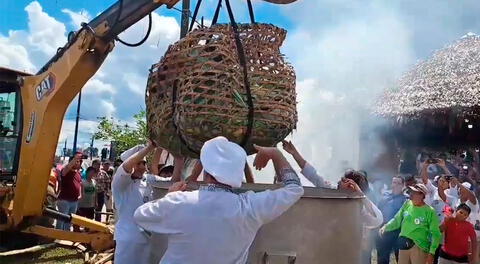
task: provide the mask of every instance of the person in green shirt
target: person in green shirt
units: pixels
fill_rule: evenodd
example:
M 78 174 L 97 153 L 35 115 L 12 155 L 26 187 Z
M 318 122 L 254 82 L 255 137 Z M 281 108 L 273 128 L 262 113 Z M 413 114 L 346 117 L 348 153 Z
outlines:
M 440 225 L 438 217 L 434 209 L 430 206 L 425 204 L 424 200 L 427 193 L 427 187 L 423 184 L 418 183 L 409 187 L 410 200 L 406 201 L 402 207 L 392 219 L 380 229 L 380 236 L 386 231 L 392 231 L 400 229 L 398 241 L 399 249 L 399 264 L 433 264 L 434 256 L 436 250 L 439 245 L 441 238 Z

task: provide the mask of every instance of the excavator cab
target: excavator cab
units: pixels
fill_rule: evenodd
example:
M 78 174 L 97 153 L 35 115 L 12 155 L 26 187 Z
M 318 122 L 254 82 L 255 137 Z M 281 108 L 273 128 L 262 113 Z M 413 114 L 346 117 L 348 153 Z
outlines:
M 22 117 L 21 108 L 20 86 L 18 81 L 19 77 L 28 76 L 29 74 L 5 68 L 0 67 L 0 182 L 4 182 L 11 183 L 15 182 L 18 168 L 19 150 L 20 150 Z

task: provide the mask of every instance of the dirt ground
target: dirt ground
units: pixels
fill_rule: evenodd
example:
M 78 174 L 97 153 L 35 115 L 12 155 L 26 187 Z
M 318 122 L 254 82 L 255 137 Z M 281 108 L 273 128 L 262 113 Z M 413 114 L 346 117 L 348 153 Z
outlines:
M 57 247 L 33 253 L 25 254 L 21 254 L 14 256 L 4 257 L 0 257 L 0 264 L 31 264 L 35 263 L 48 264 L 56 264 L 60 263 L 69 264 L 82 264 L 84 259 L 82 254 L 73 249 L 65 248 L 61 247 Z
M 12 257 L 8 257 L 0 258 L 0 263 L 3 264 L 53 264 L 63 263 L 64 264 L 79 264 L 83 263 L 83 255 L 75 250 L 67 248 L 59 247 L 44 250 L 39 252 L 28 254 L 23 254 Z M 374 253 L 372 256 L 372 264 L 376 264 L 376 257 Z M 393 257 L 390 263 L 392 264 L 396 263 Z

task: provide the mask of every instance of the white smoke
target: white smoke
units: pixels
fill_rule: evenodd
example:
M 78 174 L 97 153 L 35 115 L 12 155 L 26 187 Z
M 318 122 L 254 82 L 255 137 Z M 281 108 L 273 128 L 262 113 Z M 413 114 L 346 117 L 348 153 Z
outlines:
M 431 0 L 425 1 L 418 5 L 409 1 L 376 1 L 317 0 L 313 1 L 299 1 L 283 9 L 283 13 L 289 17 L 295 28 L 290 30 L 283 50 L 295 67 L 297 74 L 298 112 L 299 116 L 298 129 L 290 137 L 305 158 L 323 175 L 329 180 L 336 181 L 346 167 L 361 169 L 376 159 L 383 148 L 381 140 L 376 138 L 369 129 L 382 120 L 373 120 L 369 114 L 374 101 L 383 90 L 392 86 L 397 78 L 418 60 L 427 57 L 430 53 L 463 35 L 478 23 L 471 17 L 480 6 L 476 1 L 466 1 L 456 5 Z M 259 175 L 258 180 L 264 182 L 272 182 L 272 167 Z M 372 138 L 367 149 L 360 143 L 361 133 Z

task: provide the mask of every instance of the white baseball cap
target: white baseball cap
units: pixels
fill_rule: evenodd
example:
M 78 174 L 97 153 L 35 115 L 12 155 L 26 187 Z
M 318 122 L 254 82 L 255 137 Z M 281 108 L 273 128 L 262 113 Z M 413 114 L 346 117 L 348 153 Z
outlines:
M 470 189 L 471 188 L 471 184 L 468 182 L 463 182 L 462 184 L 465 188 Z
M 247 155 L 244 149 L 237 144 L 229 141 L 224 137 L 217 137 L 205 142 L 201 150 L 200 158 L 204 171 L 214 177 L 218 182 L 237 188 L 241 186 L 244 175 L 244 171 Z

